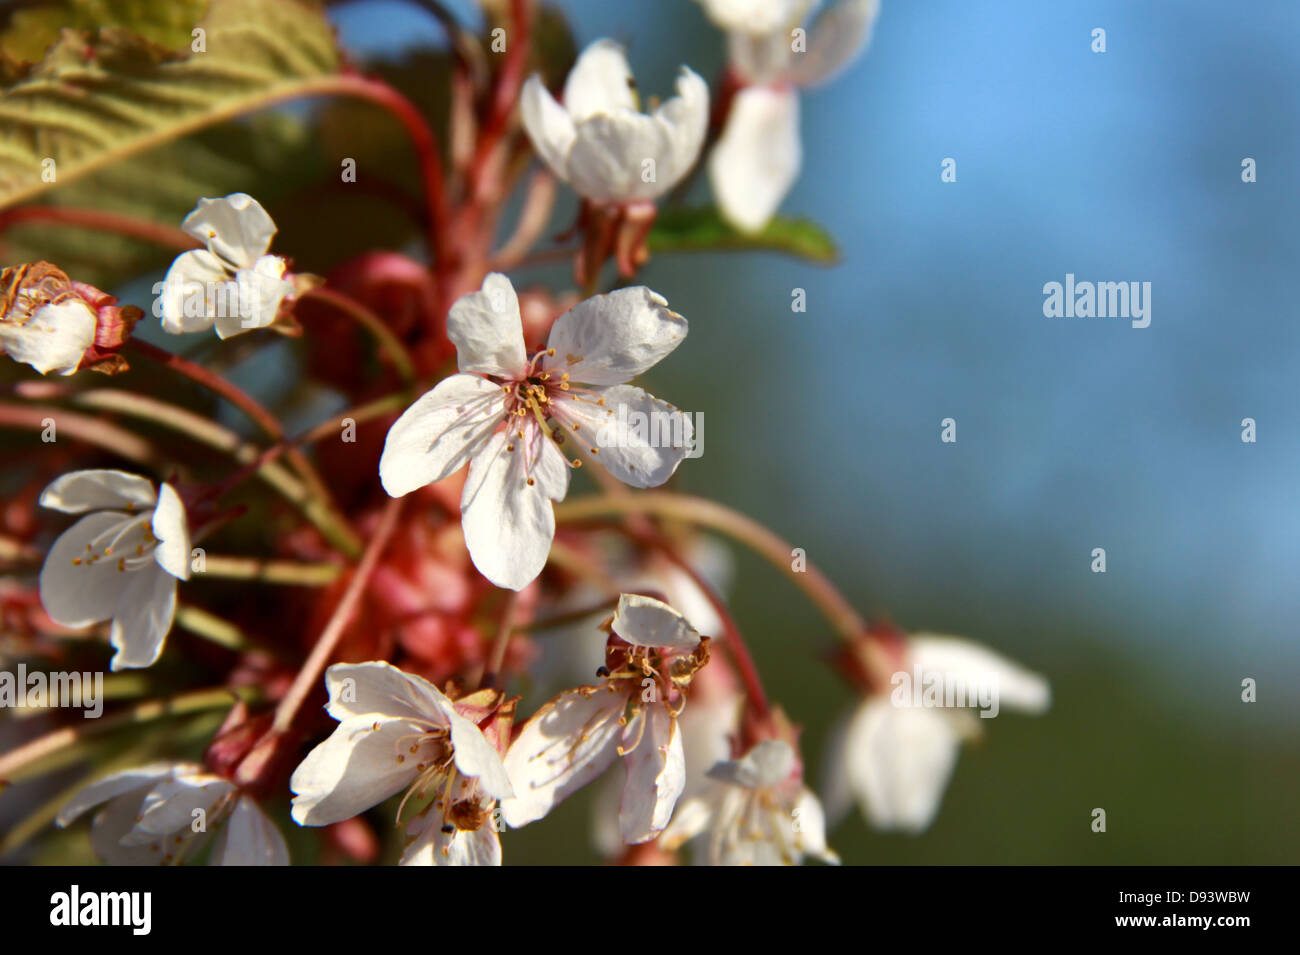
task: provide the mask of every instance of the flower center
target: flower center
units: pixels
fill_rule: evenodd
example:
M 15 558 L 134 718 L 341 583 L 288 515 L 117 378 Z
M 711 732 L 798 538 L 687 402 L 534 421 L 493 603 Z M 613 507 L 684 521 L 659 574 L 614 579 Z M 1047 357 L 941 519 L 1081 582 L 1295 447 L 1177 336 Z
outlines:
M 92 567 L 102 560 L 116 560 L 118 571 L 123 573 L 137 571 L 153 563 L 153 554 L 159 542 L 152 532 L 150 514 L 128 516 L 105 529 L 87 543 L 83 554 L 71 560 L 74 566 Z

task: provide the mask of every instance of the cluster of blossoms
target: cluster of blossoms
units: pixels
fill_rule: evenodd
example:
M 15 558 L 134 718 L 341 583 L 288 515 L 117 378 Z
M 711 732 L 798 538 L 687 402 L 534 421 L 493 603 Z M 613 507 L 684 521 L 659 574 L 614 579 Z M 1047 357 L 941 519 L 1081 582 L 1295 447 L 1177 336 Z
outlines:
M 596 293 L 606 263 L 630 279 L 645 263 L 660 200 L 706 167 L 720 211 L 740 231 L 763 229 L 800 169 L 797 89 L 825 81 L 864 47 L 878 8 L 875 0 L 838 0 L 804 30 L 814 0 L 700 0 L 727 37 L 730 60 L 713 113 L 706 81 L 683 67 L 673 97 L 643 113 L 622 48 L 599 39 L 577 57 L 557 99 L 541 76 L 503 68 L 478 124 L 481 165 L 462 168 L 464 207 L 435 216 L 434 262 L 428 266 L 394 253 L 370 253 L 322 277 L 292 271 L 290 259 L 269 253 L 277 225 L 248 194 L 201 199 L 180 228 L 194 242 L 167 271 L 156 308 L 163 333 L 232 336 L 262 330 L 301 336 L 308 368 L 359 404 L 294 440 L 255 400 L 210 371 L 132 336 L 141 313 L 41 262 L 3 272 L 0 348 L 43 375 L 126 368 L 122 350 L 187 376 L 249 414 L 271 438 L 264 448 L 206 423 L 201 433 L 236 463 L 214 479 L 182 466 L 153 474 L 91 465 L 37 483 L 39 505 L 77 518 L 44 549 L 37 589 L 46 620 L 25 616 L 29 629 L 83 636 L 107 632 L 114 670 L 152 667 L 193 653 L 192 641 L 163 654 L 174 623 L 217 643 L 224 701 L 240 698 L 197 762 L 161 761 L 92 780 L 56 817 L 66 827 L 96 805 L 89 838 L 106 863 L 288 864 L 289 851 L 268 807 L 290 800 L 294 823 L 323 829 L 321 857 L 372 860 L 380 850 L 371 811 L 392 799 L 402 865 L 495 865 L 503 860 L 502 833 L 540 820 L 571 795 L 595 782 L 593 842 L 612 861 L 672 860 L 687 843 L 704 864 L 839 862 L 827 839 L 827 812 L 807 779 L 798 726 L 767 698 L 755 662 L 722 597 L 728 570 L 711 532 L 730 534 L 782 565 L 790 550 L 727 509 L 664 491 L 647 499 L 633 491 L 667 486 L 693 448 L 689 417 L 634 383 L 685 342 L 689 323 L 659 293 L 639 284 Z M 833 819 L 855 798 L 872 825 L 921 832 L 935 817 L 961 741 L 980 725 L 969 706 L 916 709 L 891 694 L 898 672 L 996 685 L 1007 705 L 1041 713 L 1049 701 L 1045 680 L 964 639 L 908 634 L 859 621 L 820 572 L 792 576 L 833 619 L 846 646 L 834 664 L 861 695 L 831 749 L 827 807 Z M 574 267 L 586 296 L 517 288 L 485 248 L 452 256 L 446 220 L 488 221 L 510 189 L 481 182 L 524 167 L 530 153 L 580 197 Z M 257 480 L 284 496 L 292 512 L 262 508 L 275 550 L 271 557 L 222 557 L 197 546 L 231 525 L 250 526 L 250 503 L 222 503 Z M 223 578 L 291 587 L 280 600 L 221 617 L 192 603 Z M 360 347 L 357 329 L 377 340 L 378 380 L 358 384 L 337 370 L 336 352 Z M 185 430 L 196 417 L 156 400 L 117 400 L 113 408 Z M 553 695 L 529 714 L 506 688 L 521 675 Z M 42 553 L 39 521 L 9 526 L 19 557 Z M 566 503 L 573 471 L 590 474 L 602 493 Z M 658 418 L 683 423 L 668 439 L 634 423 Z M 131 448 L 81 427 L 103 449 L 131 459 Z M 529 4 L 516 3 L 518 35 L 527 36 Z M 303 640 L 267 644 L 273 631 L 303 633 Z M 75 398 L 77 392 L 30 388 L 25 394 Z M 0 778 L 19 763 L 0 755 Z

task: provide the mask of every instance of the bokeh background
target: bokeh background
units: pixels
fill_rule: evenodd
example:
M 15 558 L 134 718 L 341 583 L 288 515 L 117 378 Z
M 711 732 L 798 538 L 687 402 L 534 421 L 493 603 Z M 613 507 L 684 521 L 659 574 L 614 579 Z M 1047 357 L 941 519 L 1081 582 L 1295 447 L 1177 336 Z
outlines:
M 1263 0 L 1235 10 L 1210 0 L 1049 4 L 1036 0 L 885 0 L 869 51 L 832 84 L 803 97 L 804 171 L 782 211 L 815 219 L 838 240 L 841 261 L 829 269 L 771 254 L 687 254 L 656 257 L 640 278 L 691 320 L 690 340 L 649 377 L 651 390 L 706 418 L 704 455 L 681 468 L 681 488 L 738 506 L 804 549 L 864 611 L 912 630 L 966 635 L 1050 677 L 1053 710 L 1037 719 L 1004 711 L 962 755 L 935 825 L 921 837 L 874 834 L 856 814 L 833 830 L 831 843 L 849 863 L 1293 863 L 1300 860 L 1296 814 L 1300 596 L 1300 346 L 1295 289 L 1300 148 L 1300 4 Z M 830 722 L 854 703 L 851 691 L 821 660 L 834 643 L 827 625 L 771 569 L 737 551 L 732 605 L 757 654 L 769 691 L 804 727 L 805 758 L 819 787 Z M 692 0 L 562 0 L 580 45 L 606 35 L 625 43 L 643 92 L 667 94 L 681 62 L 713 81 L 724 64 L 723 39 Z M 442 43 L 435 25 L 407 4 L 386 1 L 336 6 L 342 41 L 362 62 L 419 77 L 421 51 Z M 1151 282 L 1152 324 L 1141 330 L 1115 319 L 1045 319 L 1042 286 L 1070 272 L 1082 280 Z M 506 836 L 509 863 L 597 861 L 587 833 L 591 791 L 566 803 L 548 822 Z M 301 200 L 272 206 L 289 250 L 295 234 L 360 242 L 382 227 L 381 214 Z M 372 134 L 336 110 L 322 135 L 328 148 L 374 146 Z M 294 155 L 299 175 L 313 169 L 309 142 L 262 137 L 267 156 Z M 251 387 L 276 381 L 273 350 L 234 370 Z M 524 273 L 525 279 L 569 287 L 567 266 Z M 160 269 L 121 289 L 132 301 L 163 273 Z M 957 444 L 940 443 L 940 420 L 957 419 Z M 1090 572 L 1092 548 L 1106 548 L 1108 572 Z M 1241 442 L 1242 418 L 1256 419 L 1258 443 Z M 1258 680 L 1258 703 L 1240 701 L 1245 677 Z M 1258 182 L 1241 182 L 1242 158 L 1256 159 Z M 1089 828 L 1094 807 L 1108 812 L 1105 835 Z M 943 159 L 956 159 L 957 182 L 940 182 Z M 1095 27 L 1106 29 L 1107 53 L 1090 51 Z M 793 289 L 806 290 L 807 312 L 790 311 Z M 447 4 L 473 22 L 472 3 Z

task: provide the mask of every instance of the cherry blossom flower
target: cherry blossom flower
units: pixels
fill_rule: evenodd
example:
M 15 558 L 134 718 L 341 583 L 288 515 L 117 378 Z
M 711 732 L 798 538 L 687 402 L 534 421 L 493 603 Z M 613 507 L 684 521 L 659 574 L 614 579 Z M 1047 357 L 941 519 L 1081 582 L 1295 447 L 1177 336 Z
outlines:
M 66 513 L 85 515 L 55 540 L 42 567 L 39 584 L 42 603 L 52 620 L 66 627 L 82 627 L 111 619 L 110 640 L 116 652 L 111 662 L 111 669 L 148 667 L 157 660 L 174 618 L 177 579 L 189 579 L 190 537 L 184 505 L 175 490 L 164 482 L 155 493 L 153 483 L 144 477 L 116 470 L 85 470 L 68 473 L 52 482 L 41 495 L 40 505 Z
M 700 636 L 680 614 L 662 602 L 644 596 L 622 594 L 613 620 L 606 665 L 599 669 L 603 682 L 566 691 L 544 706 L 523 727 L 506 754 L 505 764 L 517 795 L 501 804 L 505 823 L 515 828 L 544 817 L 554 806 L 602 774 L 619 757 L 624 758 L 627 772 L 619 812 L 620 835 L 625 843 L 634 844 L 651 839 L 667 825 L 685 783 L 685 756 L 677 718 L 685 704 L 685 691 L 697 671 L 707 663 L 709 638 Z
M 547 559 L 555 528 L 552 503 L 566 497 L 570 466 L 559 446 L 566 434 L 621 481 L 639 488 L 664 484 L 685 456 L 693 433 L 688 418 L 674 407 L 627 383 L 674 350 L 687 334 L 687 320 L 667 309 L 665 300 L 645 287 L 622 289 L 581 302 L 555 320 L 545 350 L 526 356 L 517 296 L 507 277 L 491 272 L 480 290 L 458 299 L 448 315 L 448 334 L 457 347 L 460 373 L 447 378 L 415 402 L 390 428 L 380 463 L 380 478 L 389 496 L 402 496 L 470 465 L 461 500 L 462 526 L 470 556 L 481 573 L 498 586 L 519 591 L 538 576 Z M 662 429 L 637 428 L 638 420 L 674 421 L 679 426 L 668 443 Z
M 932 824 L 957 760 L 961 740 L 979 737 L 981 722 L 972 706 L 945 706 L 944 687 L 969 704 L 976 703 L 976 688 L 992 689 L 992 704 L 1034 714 L 1044 713 L 1050 705 L 1050 686 L 1044 677 L 1026 670 L 977 643 L 954 637 L 923 634 L 907 636 L 877 628 L 864 641 L 851 668 L 867 692 L 859 706 L 837 727 L 830 745 L 827 802 L 832 819 L 841 816 L 855 798 L 867 821 L 876 828 L 920 833 Z M 939 687 L 936 705 L 914 705 L 912 686 Z
M 762 0 L 701 0 L 710 18 L 728 33 L 729 59 L 741 87 L 732 100 L 724 130 L 709 159 L 710 180 L 722 214 L 738 228 L 752 232 L 762 230 L 798 177 L 802 161 L 798 90 L 827 83 L 866 46 L 879 8 L 879 0 L 839 0 L 818 17 L 804 38 L 797 38 L 796 30 L 817 4 L 811 0 L 785 0 L 776 4 Z
M 117 299 L 87 284 L 70 280 L 61 270 L 45 261 L 0 270 L 0 352 L 45 374 L 70 375 L 84 368 L 110 373 L 126 369 L 126 362 L 113 351 L 125 341 L 142 312 L 133 306 L 116 306 Z
M 621 46 L 604 38 L 586 47 L 567 78 L 561 107 L 536 73 L 526 82 L 521 93 L 521 118 L 536 150 L 550 168 L 584 198 L 601 203 L 652 202 L 681 180 L 697 159 L 704 140 L 708 118 L 708 90 L 705 81 L 687 67 L 682 68 L 676 84 L 677 95 L 660 104 L 648 115 L 639 110 L 636 86 Z
M 219 199 L 200 199 L 197 207 L 183 220 L 181 229 L 205 244 L 206 249 L 184 252 L 174 261 L 164 281 L 161 296 L 161 314 L 163 330 L 176 334 L 205 331 L 213 327 L 221 339 L 273 324 L 282 301 L 296 290 L 293 282 L 284 278 L 287 264 L 283 257 L 267 254 L 277 228 L 267 212 L 256 200 L 242 192 Z
M 103 806 L 92 819 L 91 840 L 96 856 L 109 865 L 146 865 L 177 864 L 200 853 L 212 832 L 220 827 L 207 863 L 213 865 L 289 865 L 289 855 L 283 836 L 254 800 L 226 779 L 207 772 L 197 764 L 160 762 L 110 775 L 82 789 L 60 812 L 56 821 L 61 828 L 69 825 L 94 806 Z
M 414 837 L 401 858 L 402 865 L 498 865 L 502 862 L 495 803 L 514 794 L 500 756 L 508 738 L 514 703 L 502 705 L 499 694 L 486 690 L 454 702 L 420 676 L 408 674 L 385 662 L 331 665 L 325 676 L 330 698 L 326 709 L 340 724 L 326 740 L 314 748 L 294 772 L 290 782 L 294 794 L 292 817 L 302 826 L 323 826 L 346 820 L 405 790 L 398 817 L 409 799 L 435 794 L 429 805 L 410 820 L 406 833 Z
M 800 865 L 806 855 L 837 865 L 839 857 L 826 846 L 825 818 L 819 799 L 803 784 L 801 767 L 793 746 L 783 740 L 765 739 L 758 742 L 741 759 L 720 761 L 708 772 L 715 784 L 702 794 L 682 802 L 660 843 L 665 849 L 675 849 L 685 841 L 707 832 L 706 848 L 699 861 L 712 865 Z

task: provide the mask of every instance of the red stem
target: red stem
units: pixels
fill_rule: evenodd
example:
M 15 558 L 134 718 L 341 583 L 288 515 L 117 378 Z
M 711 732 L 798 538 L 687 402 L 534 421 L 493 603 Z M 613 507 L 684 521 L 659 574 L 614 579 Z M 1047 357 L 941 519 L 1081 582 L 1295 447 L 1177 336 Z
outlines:
M 352 618 L 367 585 L 397 524 L 404 498 L 392 498 L 388 503 L 357 567 L 342 597 L 330 617 L 310 655 L 275 711 L 272 733 L 282 733 L 288 730 L 301 706 L 317 683 Z
M 768 718 L 770 708 L 755 661 L 738 627 L 725 604 L 712 586 L 696 568 L 678 554 L 673 547 L 656 534 L 648 541 L 668 559 L 688 575 L 716 612 L 723 625 L 728 647 L 746 690 L 748 703 L 755 717 L 761 720 Z
M 338 90 L 368 100 L 385 108 L 401 122 L 415 149 L 428 205 L 429 223 L 429 239 L 432 255 L 441 258 L 449 254 L 448 227 L 449 217 L 440 150 L 437 137 L 416 106 L 395 89 L 380 81 L 350 74 L 336 78 Z
M 28 206 L 0 212 L 0 234 L 13 225 L 31 221 L 73 225 L 99 231 L 109 232 L 149 242 L 179 251 L 184 251 L 199 247 L 199 243 L 180 229 L 141 218 L 88 208 L 51 206 Z

